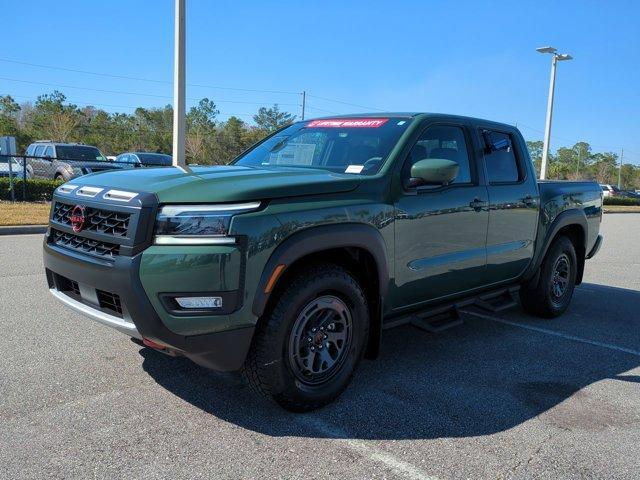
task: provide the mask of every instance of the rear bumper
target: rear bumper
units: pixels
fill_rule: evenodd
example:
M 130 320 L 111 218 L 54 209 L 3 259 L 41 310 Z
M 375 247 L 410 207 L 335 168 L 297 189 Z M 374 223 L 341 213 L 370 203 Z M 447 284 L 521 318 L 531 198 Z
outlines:
M 603 240 L 603 235 L 599 234 L 594 245 L 589 253 L 587 254 L 586 259 L 590 259 L 596 255 L 601 247 Z
M 222 371 L 238 370 L 244 362 L 254 333 L 254 326 L 197 335 L 181 335 L 167 328 L 150 301 L 141 283 L 139 275 L 142 253 L 130 257 L 118 256 L 111 262 L 74 252 L 48 243 L 45 238 L 43 255 L 49 289 L 56 298 L 69 307 L 95 321 L 136 338 L 145 338 L 165 346 L 175 353 L 181 354 L 206 367 Z M 106 308 L 102 296 L 106 293 L 109 300 Z M 111 306 L 117 296 L 117 307 Z

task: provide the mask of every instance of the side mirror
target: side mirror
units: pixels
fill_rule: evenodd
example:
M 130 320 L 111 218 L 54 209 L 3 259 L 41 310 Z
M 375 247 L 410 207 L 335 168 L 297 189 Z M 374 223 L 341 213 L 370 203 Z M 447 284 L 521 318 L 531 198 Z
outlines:
M 459 171 L 459 166 L 457 162 L 451 160 L 431 158 L 417 161 L 411 168 L 411 175 L 410 186 L 416 186 L 421 184 L 426 185 L 447 185 L 453 181 L 457 176 Z

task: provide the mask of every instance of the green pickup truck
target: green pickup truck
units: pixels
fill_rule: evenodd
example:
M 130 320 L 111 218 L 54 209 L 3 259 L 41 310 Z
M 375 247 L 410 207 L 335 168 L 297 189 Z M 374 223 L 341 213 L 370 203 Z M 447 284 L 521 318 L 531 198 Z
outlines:
M 362 356 L 376 357 L 384 329 L 409 323 L 428 329 L 463 305 L 504 306 L 518 294 L 524 310 L 546 319 L 562 314 L 569 305 L 575 285 L 582 281 L 585 260 L 595 255 L 601 245 L 602 191 L 595 182 L 538 182 L 523 137 L 513 126 L 472 118 L 419 112 L 345 116 L 298 122 L 273 133 L 226 166 L 127 170 L 87 175 L 60 186 L 54 194 L 49 225 L 44 244 L 44 263 L 50 292 L 68 306 L 165 354 L 186 356 L 198 364 L 220 371 L 240 371 L 255 389 L 288 410 L 306 411 L 328 404 L 346 388 Z

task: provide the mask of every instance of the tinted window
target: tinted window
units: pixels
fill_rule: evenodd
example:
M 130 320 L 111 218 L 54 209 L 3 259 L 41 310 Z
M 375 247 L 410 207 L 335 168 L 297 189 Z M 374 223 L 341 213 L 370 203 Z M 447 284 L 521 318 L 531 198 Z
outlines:
M 459 172 L 453 183 L 471 183 L 471 174 L 470 163 L 463 128 L 454 126 L 431 126 L 421 136 L 413 147 L 403 167 L 403 178 L 407 178 L 410 176 L 411 166 L 416 162 L 420 160 L 433 158 L 451 160 L 457 162 L 459 166 Z
M 499 150 L 488 153 L 485 152 L 485 160 L 489 182 L 492 183 L 515 182 L 520 181 L 520 175 L 516 158 L 514 152 L 512 140 L 509 134 L 498 132 L 489 132 L 489 136 L 492 143 L 496 143 L 502 141 L 506 141 L 508 145 L 506 149 Z
M 107 161 L 105 157 L 100 152 L 96 147 L 84 146 L 76 146 L 62 145 L 56 147 L 57 151 L 57 158 L 59 159 L 85 161 Z
M 170 155 L 160 154 L 152 154 L 138 153 L 137 157 L 143 165 L 152 166 L 170 166 L 172 163 L 172 158 Z M 135 164 L 135 157 L 133 157 Z
M 238 158 L 234 163 L 238 165 L 263 168 L 312 168 L 350 174 L 372 175 L 376 173 L 411 122 L 410 118 L 374 118 L 344 117 L 296 123 L 277 133 Z

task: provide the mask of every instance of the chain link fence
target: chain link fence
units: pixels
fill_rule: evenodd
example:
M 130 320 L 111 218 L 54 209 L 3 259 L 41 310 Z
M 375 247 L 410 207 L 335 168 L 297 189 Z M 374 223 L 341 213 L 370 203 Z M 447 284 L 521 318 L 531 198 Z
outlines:
M 171 165 L 171 156 L 161 154 L 132 154 L 119 156 L 123 159 L 118 161 L 104 160 L 91 160 L 75 158 L 58 158 L 46 156 L 18 155 L 0 155 L 0 200 L 19 201 L 50 201 L 53 191 L 58 185 L 86 174 L 113 170 L 130 169 L 150 167 L 165 167 Z

